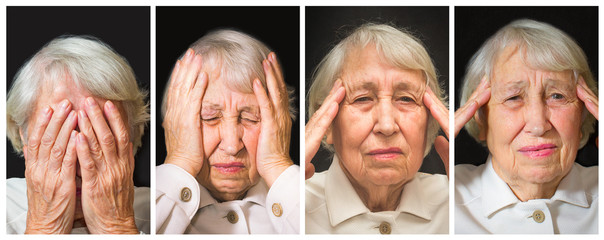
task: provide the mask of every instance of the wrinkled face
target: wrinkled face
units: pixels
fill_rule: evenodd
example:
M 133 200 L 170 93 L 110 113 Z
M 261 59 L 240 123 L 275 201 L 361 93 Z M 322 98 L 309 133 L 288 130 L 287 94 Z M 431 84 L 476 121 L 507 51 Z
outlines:
M 72 107 L 70 108 L 74 111 L 84 110 L 85 100 L 88 97 L 93 97 L 102 110 L 107 99 L 92 96 L 88 91 L 77 87 L 75 83 L 70 78 L 63 80 L 47 81 L 43 81 L 42 88 L 38 96 L 34 111 L 31 116 L 28 122 L 28 131 L 30 132 L 34 128 L 36 116 L 39 116 L 46 106 L 50 106 L 55 113 L 60 108 L 59 105 L 64 99 L 70 100 Z M 83 219 L 83 215 L 81 205 L 81 174 L 79 160 L 76 166 L 76 205 L 75 220 Z M 128 122 L 127 115 L 121 103 L 113 101 L 118 108 L 124 122 L 128 127 Z M 76 127 L 76 132 L 80 129 Z
M 229 88 L 217 69 L 208 71 L 204 66 L 204 70 L 209 74 L 210 80 L 202 102 L 202 110 L 201 114 L 205 160 L 198 179 L 203 186 L 210 190 L 214 197 L 221 195 L 236 195 L 241 198 L 245 192 L 259 181 L 259 176 L 256 166 L 256 154 L 258 139 L 260 131 L 260 110 L 255 95 L 251 93 L 245 93 Z
M 346 96 L 332 125 L 327 141 L 333 144 L 342 165 L 350 180 L 363 185 L 368 184 L 384 186 L 404 184 L 413 177 L 421 165 L 424 151 L 428 117 L 428 113 L 422 102 L 422 98 L 425 91 L 425 81 L 421 70 L 405 70 L 394 67 L 383 61 L 378 54 L 373 44 L 364 48 L 350 53 L 343 68 L 341 79 L 346 89 Z
M 486 137 L 488 147 L 493 157 L 493 163 L 495 170 L 501 178 L 509 184 L 520 184 L 524 183 L 541 184 L 559 181 L 569 172 L 575 160 L 581 137 L 582 110 L 583 105 L 576 95 L 576 82 L 571 71 L 552 72 L 531 68 L 524 60 L 520 50 L 513 46 L 505 49 L 495 64 L 493 75 L 491 80 L 492 92 L 487 108 L 487 128 Z

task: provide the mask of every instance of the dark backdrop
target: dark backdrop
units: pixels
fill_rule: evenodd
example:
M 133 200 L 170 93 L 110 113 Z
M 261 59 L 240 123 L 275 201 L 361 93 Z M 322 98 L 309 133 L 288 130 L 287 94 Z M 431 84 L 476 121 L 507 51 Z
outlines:
M 190 45 L 203 36 L 213 30 L 222 29 L 232 29 L 241 31 L 254 37 L 264 43 L 276 53 L 282 67 L 286 83 L 296 89 L 296 108 L 299 109 L 300 92 L 299 87 L 300 44 L 299 39 L 299 7 L 156 7 L 156 14 L 156 92 L 157 96 L 155 101 L 157 112 L 155 116 L 156 123 L 156 164 L 160 165 L 164 162 L 166 155 L 164 130 L 161 125 L 161 104 L 164 91 L 172 69 L 177 59 L 187 50 Z M 299 164 L 299 112 L 297 118 L 293 121 L 290 148 L 290 155 L 295 164 Z
M 306 67 L 305 71 L 306 81 L 306 90 L 310 88 L 312 73 L 323 57 L 342 39 L 346 37 L 348 33 L 364 23 L 390 23 L 398 27 L 404 28 L 411 32 L 423 42 L 435 65 L 443 89 L 448 93 L 449 69 L 449 12 L 448 7 L 306 7 Z M 440 158 L 433 148 L 426 157 L 420 170 L 422 172 L 445 174 L 445 169 Z M 327 169 L 331 163 L 331 154 L 325 149 L 321 148 L 312 161 L 318 173 Z M 307 120 L 311 117 L 307 115 Z
M 466 67 L 470 59 L 488 38 L 501 28 L 514 20 L 526 18 L 548 23 L 562 30 L 575 39 L 587 56 L 590 68 L 596 80 L 598 79 L 598 7 L 455 7 L 455 89 L 456 93 L 455 108 L 460 108 L 461 86 Z M 488 149 L 478 144 L 463 128 L 455 140 L 455 164 L 467 163 L 477 165 L 485 163 L 488 155 Z M 594 142 L 598 134 L 596 123 L 596 132 L 590 136 L 588 144 L 578 152 L 576 161 L 585 166 L 598 165 L 598 150 Z
M 111 46 L 117 53 L 126 58 L 133 69 L 140 87 L 149 92 L 150 70 L 150 7 L 7 7 L 7 92 L 11 85 L 13 78 L 20 67 L 46 44 L 53 39 L 62 35 L 88 35 L 96 37 Z M 148 126 L 142 138 L 143 143 L 135 158 L 136 164 L 134 178 L 135 186 L 150 186 L 150 134 Z M 7 138 L 7 178 L 16 177 L 23 178 L 25 169 L 24 159 L 15 153 L 9 140 Z

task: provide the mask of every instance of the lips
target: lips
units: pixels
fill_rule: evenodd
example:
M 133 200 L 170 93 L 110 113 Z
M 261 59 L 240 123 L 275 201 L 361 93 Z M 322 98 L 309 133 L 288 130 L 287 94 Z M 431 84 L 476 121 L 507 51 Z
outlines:
M 553 154 L 556 151 L 557 147 L 555 144 L 540 144 L 542 145 L 528 146 L 523 147 L 517 151 L 524 155 L 532 158 L 536 158 L 549 156 Z
M 239 162 L 231 162 L 229 163 L 216 163 L 211 165 L 213 168 L 220 172 L 225 174 L 229 174 L 236 173 L 244 169 L 245 169 L 245 165 L 243 163 Z
M 390 148 L 376 149 L 369 152 L 368 155 L 373 157 L 379 160 L 388 160 L 399 157 L 399 156 L 403 154 L 402 150 L 396 147 L 392 147 Z

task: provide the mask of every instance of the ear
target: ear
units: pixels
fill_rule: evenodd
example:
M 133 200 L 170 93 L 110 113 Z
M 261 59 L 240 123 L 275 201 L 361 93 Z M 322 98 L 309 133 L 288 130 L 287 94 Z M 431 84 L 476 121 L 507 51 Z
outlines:
M 486 141 L 487 131 L 487 121 L 484 107 L 482 108 L 481 108 L 474 114 L 474 118 L 478 126 L 479 132 L 479 133 L 478 137 L 480 141 Z
M 23 135 L 23 132 L 21 128 L 19 128 L 19 133 L 22 145 L 23 145 L 22 150 L 23 155 L 26 160 L 27 158 L 27 148 L 26 141 Z

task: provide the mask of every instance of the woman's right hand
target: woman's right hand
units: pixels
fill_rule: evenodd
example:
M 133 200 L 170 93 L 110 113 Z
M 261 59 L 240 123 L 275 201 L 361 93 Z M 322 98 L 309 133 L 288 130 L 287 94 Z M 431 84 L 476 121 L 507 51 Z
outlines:
M 454 122 L 455 129 L 454 135 L 457 136 L 460 131 L 463 127 L 475 114 L 478 109 L 479 109 L 489 101 L 491 95 L 491 91 L 490 84 L 485 75 L 478 86 L 471 95 L 463 106 L 460 107 L 455 113 L 455 117 Z
M 204 159 L 204 153 L 202 133 L 201 110 L 202 102 L 208 83 L 208 77 L 206 73 L 201 71 L 202 67 L 202 57 L 194 53 L 193 49 L 188 49 L 182 60 L 178 60 L 172 73 L 170 85 L 168 90 L 166 111 L 162 125 L 164 129 L 167 152 L 165 163 L 177 165 L 185 170 L 194 177 L 198 174 L 202 167 Z
M 342 81 L 338 79 L 334 84 L 330 92 L 321 105 L 321 106 L 313 115 L 309 120 L 305 127 L 305 176 L 308 180 L 314 173 L 315 169 L 311 161 L 319 149 L 323 138 L 326 132 L 329 128 L 339 109 L 339 103 L 345 98 L 345 89 L 342 84 Z
M 75 128 L 77 124 L 77 115 L 72 109 L 71 103 L 64 99 L 54 111 L 49 107 L 44 108 L 36 117 L 34 127 L 28 130 L 27 144 L 23 148 L 25 158 L 28 206 L 26 229 L 25 233 L 35 234 L 70 233 L 73 227 L 76 198 L 76 184 L 75 179 L 77 158 L 76 153 Z

